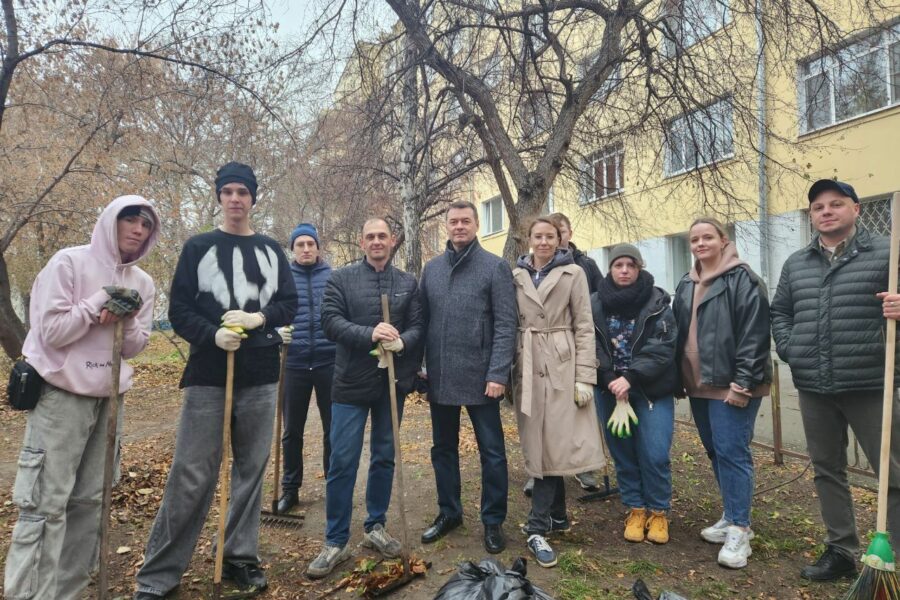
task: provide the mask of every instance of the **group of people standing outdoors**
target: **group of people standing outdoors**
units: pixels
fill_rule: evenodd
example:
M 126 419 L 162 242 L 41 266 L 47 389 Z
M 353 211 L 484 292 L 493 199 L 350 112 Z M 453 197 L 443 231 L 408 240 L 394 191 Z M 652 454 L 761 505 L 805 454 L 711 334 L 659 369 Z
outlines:
M 900 319 L 900 295 L 887 294 L 888 242 L 858 224 L 859 200 L 851 185 L 832 180 L 817 181 L 808 192 L 814 240 L 786 261 L 771 308 L 764 283 L 741 258 L 723 226 L 712 218 L 697 218 L 688 231 L 694 264 L 671 295 L 655 284 L 637 247 L 625 243 L 610 249 L 606 275 L 571 243 L 572 223 L 561 213 L 534 219 L 527 230 L 529 250 L 513 267 L 479 246 L 476 206 L 462 200 L 448 205 L 446 250 L 426 264 L 419 280 L 391 264 L 396 238 L 384 218 L 368 219 L 360 232 L 363 259 L 333 271 L 322 256 L 318 230 L 305 222 L 292 231 L 290 264 L 275 240 L 254 232 L 249 221 L 258 194 L 256 176 L 249 166 L 231 162 L 218 169 L 215 186 L 223 220 L 218 229 L 192 237 L 183 246 L 169 296 L 171 325 L 192 347 L 180 385 L 185 391 L 172 467 L 137 577 L 136 600 L 161 599 L 178 586 L 194 552 L 214 494 L 221 457 L 226 353 L 235 353 L 232 494 L 226 525 L 224 578 L 262 590 L 268 584 L 258 554 L 262 484 L 271 443 L 281 345 L 287 345 L 280 512 L 295 508 L 304 479 L 303 437 L 313 390 L 323 429 L 326 522 L 323 549 L 305 570 L 310 578 L 323 578 L 349 558 L 353 495 L 368 420 L 370 448 L 362 544 L 388 557 L 400 556 L 402 546 L 385 529 L 395 467 L 389 386 L 395 385 L 400 415 L 407 395 L 425 380 L 430 411 L 438 515 L 420 537 L 423 545 L 436 542 L 463 524 L 459 444 L 461 410 L 464 406 L 475 433 L 481 465 L 480 515 L 486 552 L 504 551 L 509 479 L 500 400 L 513 400 L 531 505 L 523 530 L 527 548 L 544 568 L 557 564 L 552 536 L 570 529 L 564 477 L 575 476 L 585 488 L 605 462 L 604 439 L 613 460 L 626 514 L 623 535 L 630 542 L 668 543 L 672 488 L 670 458 L 676 397 L 688 397 L 700 438 L 712 464 L 723 506 L 721 519 L 698 532 L 704 540 L 720 545 L 719 564 L 742 569 L 751 554 L 754 469 L 750 448 L 756 415 L 772 381 L 771 338 L 795 378 L 826 533 L 826 551 L 800 574 L 811 580 L 826 580 L 855 574 L 859 543 L 847 479 L 847 429 L 850 425 L 873 466 L 879 452 L 884 318 Z M 19 513 L 5 567 L 5 595 L 14 599 L 80 597 L 99 558 L 99 521 L 112 322 L 125 319 L 124 358 L 138 354 L 149 339 L 155 288 L 136 263 L 150 253 L 163 225 L 151 203 L 136 195 L 117 198 L 101 214 L 89 245 L 61 250 L 37 277 L 31 297 L 31 324 L 23 353 L 45 380 L 41 399 L 28 418 L 13 497 Z M 134 290 L 144 303 L 128 315 L 109 314 L 110 284 Z M 890 527 L 900 520 L 900 445 L 891 450 Z M 132 386 L 132 370 L 125 365 L 119 383 L 123 393 Z M 396 381 L 387 379 L 387 352 L 396 363 Z M 389 319 L 383 318 L 382 295 L 388 297 Z

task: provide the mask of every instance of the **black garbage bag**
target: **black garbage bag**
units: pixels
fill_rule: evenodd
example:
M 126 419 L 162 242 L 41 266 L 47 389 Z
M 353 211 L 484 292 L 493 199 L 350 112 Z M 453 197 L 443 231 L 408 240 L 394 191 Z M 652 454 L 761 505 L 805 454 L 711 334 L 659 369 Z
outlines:
M 437 593 L 433 600 L 554 600 L 551 596 L 531 583 L 526 577 L 526 561 L 522 558 L 517 558 L 510 569 L 506 569 L 498 560 L 488 558 L 480 561 L 477 565 L 471 561 L 460 564 L 457 573 L 452 576 Z
M 646 584 L 641 579 L 637 579 L 633 585 L 632 592 L 636 600 L 654 600 Z M 687 599 L 673 592 L 667 591 L 663 591 L 657 600 L 687 600 Z

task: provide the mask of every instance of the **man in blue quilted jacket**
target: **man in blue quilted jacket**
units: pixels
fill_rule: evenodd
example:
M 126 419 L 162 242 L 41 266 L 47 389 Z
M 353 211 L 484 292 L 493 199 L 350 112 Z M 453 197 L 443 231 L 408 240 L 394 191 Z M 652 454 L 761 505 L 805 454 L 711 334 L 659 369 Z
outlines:
M 303 447 L 305 427 L 313 390 L 323 430 L 322 469 L 327 478 L 331 448 L 329 434 L 331 423 L 331 391 L 335 359 L 335 344 L 325 336 L 321 323 L 322 296 L 332 271 L 331 267 L 320 255 L 320 240 L 316 227 L 309 223 L 301 223 L 291 233 L 291 245 L 293 256 L 291 271 L 298 293 L 298 309 L 291 327 L 279 330 L 285 343 L 289 344 L 285 375 L 284 424 L 282 435 L 283 461 L 282 493 L 278 505 L 279 514 L 286 512 L 298 504 L 304 473 Z

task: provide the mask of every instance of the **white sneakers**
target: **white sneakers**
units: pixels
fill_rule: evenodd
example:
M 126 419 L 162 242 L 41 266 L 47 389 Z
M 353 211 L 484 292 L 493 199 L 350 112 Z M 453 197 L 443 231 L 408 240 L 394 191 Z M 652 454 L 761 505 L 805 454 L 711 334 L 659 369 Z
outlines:
M 717 561 L 722 566 L 734 569 L 738 569 L 746 567 L 748 561 L 748 557 L 753 553 L 750 544 L 751 532 L 736 526 L 730 525 L 726 528 L 724 544 L 719 553 Z
M 714 524 L 701 530 L 700 535 L 706 542 L 717 544 L 724 544 L 726 540 L 726 531 L 730 524 L 724 517 L 724 514 L 721 519 Z M 753 539 L 755 535 L 751 529 L 749 532 L 749 540 Z

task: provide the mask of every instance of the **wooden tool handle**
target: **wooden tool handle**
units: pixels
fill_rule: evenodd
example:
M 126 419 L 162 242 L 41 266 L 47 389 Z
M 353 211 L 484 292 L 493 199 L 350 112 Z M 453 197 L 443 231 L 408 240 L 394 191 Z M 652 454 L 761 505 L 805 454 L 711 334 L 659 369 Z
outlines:
M 886 319 L 885 367 L 881 443 L 879 466 L 878 506 L 876 527 L 877 531 L 887 532 L 887 504 L 890 460 L 892 415 L 895 395 L 894 380 L 896 337 L 896 319 Z M 892 197 L 891 210 L 891 225 L 888 292 L 896 295 L 898 286 L 898 263 L 900 263 L 900 206 L 900 192 L 895 192 Z
M 108 574 L 109 526 L 111 507 L 111 495 L 115 465 L 117 431 L 118 419 L 118 403 L 120 387 L 120 379 L 124 330 L 124 323 L 121 319 L 116 322 L 114 327 L 112 357 L 110 395 L 107 401 L 106 452 L 104 468 L 103 495 L 101 505 L 100 541 L 98 584 L 99 599 L 106 600 L 109 596 Z
M 404 576 L 409 576 L 409 544 L 408 527 L 405 508 L 405 485 L 399 435 L 399 409 L 396 388 L 395 370 L 393 353 L 385 351 L 389 377 L 388 386 L 390 395 L 392 428 L 395 454 L 395 464 L 398 481 L 399 492 L 395 497 L 397 498 L 401 524 L 401 558 L 403 565 Z M 381 295 L 382 317 L 383 322 L 390 323 L 390 313 L 388 297 L 385 293 Z
M 231 420 L 233 404 L 234 370 L 234 351 L 228 351 L 227 356 L 227 364 L 223 426 L 222 456 L 220 470 L 220 499 L 219 506 L 220 512 L 219 516 L 213 585 L 214 585 L 214 596 L 218 596 L 221 592 L 221 585 L 224 557 L 225 532 L 230 490 L 230 464 L 231 436 Z
M 282 345 L 281 350 L 280 359 L 279 376 L 276 401 L 276 421 L 274 435 L 275 441 L 273 498 L 271 512 L 276 515 L 278 514 L 278 495 L 280 484 L 280 479 L 282 432 L 283 408 L 285 389 L 285 381 L 284 383 L 287 354 L 288 350 L 286 345 Z

